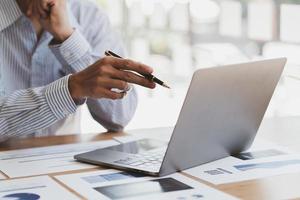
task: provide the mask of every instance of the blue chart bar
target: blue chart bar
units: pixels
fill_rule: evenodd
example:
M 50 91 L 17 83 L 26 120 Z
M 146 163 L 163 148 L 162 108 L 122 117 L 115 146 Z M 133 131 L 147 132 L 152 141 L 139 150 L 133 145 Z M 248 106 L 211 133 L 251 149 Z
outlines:
M 14 199 L 27 200 L 37 200 L 41 198 L 38 194 L 30 193 L 16 193 L 14 194 L 10 194 L 3 197 L 0 199 L 5 199 L 3 200 L 8 199 L 6 200 L 12 199 L 10 200 Z
M 300 166 L 300 160 L 286 160 L 284 161 L 277 161 L 261 163 L 257 163 L 241 165 L 235 165 L 234 167 L 238 170 L 242 171 L 246 171 L 255 169 L 264 168 L 270 168 L 268 169 L 284 167 L 290 165 L 295 165 L 299 164 Z

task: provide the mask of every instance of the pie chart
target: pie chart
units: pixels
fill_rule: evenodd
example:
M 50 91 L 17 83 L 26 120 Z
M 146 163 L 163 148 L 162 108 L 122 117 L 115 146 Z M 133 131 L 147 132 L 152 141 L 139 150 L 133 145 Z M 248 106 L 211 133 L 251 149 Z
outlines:
M 32 193 L 13 193 L 15 194 L 11 194 L 1 197 L 0 200 L 39 200 L 40 198 L 40 196 L 36 194 Z

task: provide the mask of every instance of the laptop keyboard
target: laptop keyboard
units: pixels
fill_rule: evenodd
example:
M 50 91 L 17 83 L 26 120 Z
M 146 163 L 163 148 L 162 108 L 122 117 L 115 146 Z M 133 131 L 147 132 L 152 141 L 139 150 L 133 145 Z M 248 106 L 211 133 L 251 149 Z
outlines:
M 165 154 L 166 149 L 158 149 L 160 150 L 156 150 L 143 153 L 139 154 L 132 154 L 127 157 L 121 159 L 113 162 L 118 164 L 127 165 L 134 167 L 138 167 L 153 168 L 157 168 L 159 169 L 163 160 L 163 158 Z

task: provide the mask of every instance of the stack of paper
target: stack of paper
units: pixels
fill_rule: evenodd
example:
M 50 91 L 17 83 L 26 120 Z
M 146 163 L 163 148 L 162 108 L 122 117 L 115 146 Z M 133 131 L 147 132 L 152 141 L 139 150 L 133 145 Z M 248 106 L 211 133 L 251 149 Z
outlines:
M 186 173 L 199 178 L 205 180 L 214 184 L 222 184 L 256 179 L 278 175 L 283 174 L 296 172 L 300 172 L 300 154 L 295 154 L 282 147 L 274 145 L 268 145 L 260 144 L 255 146 L 248 151 L 238 154 L 239 155 L 229 157 L 206 164 L 193 168 L 186 170 L 185 173 Z
M 113 140 L 106 140 L 108 141 L 103 141 L 77 144 L 61 145 L 47 147 L 27 149 L 18 150 L 2 152 L 0 154 L 0 169 L 3 173 L 12 178 L 15 177 L 21 177 L 37 175 L 53 173 L 76 170 L 94 168 L 97 166 L 76 162 L 73 157 L 74 155 L 93 150 L 119 144 L 119 143 Z

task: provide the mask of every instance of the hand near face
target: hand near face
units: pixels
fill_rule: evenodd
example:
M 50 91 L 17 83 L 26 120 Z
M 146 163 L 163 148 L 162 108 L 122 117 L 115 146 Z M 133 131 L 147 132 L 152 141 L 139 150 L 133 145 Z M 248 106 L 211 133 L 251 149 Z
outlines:
M 40 23 L 44 30 L 45 30 L 52 34 L 55 40 L 56 41 L 60 43 L 64 41 L 69 37 L 70 37 L 74 30 L 70 23 L 68 14 L 67 9 L 67 0 L 31 0 L 30 5 L 28 8 L 27 15 L 30 16 L 38 18 Z
M 125 95 L 130 83 L 135 84 L 152 89 L 155 88 L 155 83 L 137 74 L 150 74 L 154 71 L 152 68 L 140 63 L 131 60 L 112 57 L 104 57 L 84 70 L 70 76 L 69 81 L 69 90 L 72 97 L 75 101 L 84 98 L 90 98 L 99 99 L 103 98 L 112 99 L 122 99 Z M 32 18 L 38 19 L 43 29 L 52 34 L 55 40 L 59 43 L 63 42 L 69 37 L 70 37 L 74 30 L 71 25 L 68 17 L 67 8 L 67 0 L 31 0 L 28 8 L 27 15 Z M 118 89 L 125 92 L 116 92 L 112 89 Z

